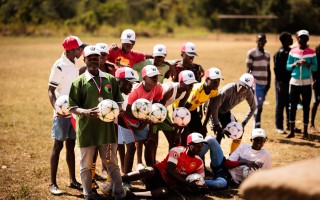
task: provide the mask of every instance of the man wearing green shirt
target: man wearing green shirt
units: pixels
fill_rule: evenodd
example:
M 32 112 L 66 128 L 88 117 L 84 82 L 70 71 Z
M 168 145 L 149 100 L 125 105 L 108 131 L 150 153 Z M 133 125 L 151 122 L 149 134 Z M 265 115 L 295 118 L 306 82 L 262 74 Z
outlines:
M 110 99 L 116 102 L 122 102 L 123 100 L 116 79 L 111 75 L 102 72 L 99 68 L 99 58 L 100 54 L 94 46 L 87 46 L 84 50 L 84 61 L 87 67 L 87 71 L 76 79 L 72 84 L 69 95 L 69 104 L 71 112 L 77 115 L 77 125 L 76 129 L 77 135 L 77 144 L 80 148 L 81 157 L 80 164 L 80 173 L 83 186 L 83 190 L 84 198 L 88 200 L 100 198 L 99 194 L 93 192 L 91 186 L 92 178 L 91 169 L 96 148 L 98 149 L 103 165 L 107 168 L 112 180 L 112 190 L 115 195 L 115 199 L 122 199 L 126 197 L 126 194 L 122 187 L 122 182 L 116 154 L 117 147 L 115 127 L 113 122 L 104 122 L 99 119 L 97 107 L 98 103 L 104 99 Z

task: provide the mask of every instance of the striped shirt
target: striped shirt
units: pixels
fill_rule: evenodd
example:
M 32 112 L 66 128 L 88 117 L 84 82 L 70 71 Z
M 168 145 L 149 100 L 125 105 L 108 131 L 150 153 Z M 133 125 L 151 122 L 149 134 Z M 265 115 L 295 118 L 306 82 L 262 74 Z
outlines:
M 255 82 L 260 85 L 268 85 L 268 71 L 270 67 L 270 55 L 269 53 L 265 51 L 264 53 L 258 50 L 260 49 L 257 48 L 253 48 L 247 52 L 246 63 L 251 69 L 251 73 L 254 77 L 255 78 Z

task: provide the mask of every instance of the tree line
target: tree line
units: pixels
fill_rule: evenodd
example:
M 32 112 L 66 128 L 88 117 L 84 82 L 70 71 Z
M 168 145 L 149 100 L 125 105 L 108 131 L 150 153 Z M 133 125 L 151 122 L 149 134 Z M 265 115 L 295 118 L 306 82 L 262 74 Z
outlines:
M 90 34 L 95 33 L 105 27 L 113 28 L 118 27 L 132 26 L 136 27 L 137 31 L 147 35 L 152 35 L 174 33 L 177 27 L 198 28 L 203 28 L 209 31 L 219 30 L 219 31 L 232 33 L 241 32 L 280 32 L 284 30 L 293 33 L 300 29 L 305 29 L 309 30 L 311 34 L 320 34 L 320 0 L 211 0 L 99 0 L 0 0 L 0 34 L 9 35 L 38 34 L 40 30 L 50 33 L 54 33 L 63 30 L 67 33 L 79 28 L 83 31 Z M 253 18 L 247 19 L 239 18 L 229 19 L 221 18 L 220 15 L 232 15 L 236 16 L 241 15 L 273 16 L 277 18 L 265 19 L 259 19 Z

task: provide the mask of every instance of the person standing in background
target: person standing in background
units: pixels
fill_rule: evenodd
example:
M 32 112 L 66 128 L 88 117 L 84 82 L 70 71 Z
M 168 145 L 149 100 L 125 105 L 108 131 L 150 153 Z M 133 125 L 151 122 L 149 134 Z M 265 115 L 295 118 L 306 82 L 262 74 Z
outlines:
M 270 54 L 265 51 L 264 47 L 267 42 L 265 33 L 258 33 L 256 41 L 257 47 L 252 49 L 247 52 L 246 62 L 247 66 L 247 72 L 252 74 L 255 79 L 255 83 L 254 88 L 257 105 L 257 109 L 254 116 L 255 123 L 254 126 L 256 128 L 261 128 L 261 116 L 263 107 L 263 103 L 268 92 L 270 87 L 271 78 L 270 61 Z
M 300 30 L 297 34 L 298 43 L 298 47 L 291 49 L 287 62 L 287 66 L 286 67 L 288 71 L 291 71 L 290 88 L 290 132 L 287 136 L 287 138 L 291 138 L 295 136 L 294 131 L 296 115 L 297 103 L 298 105 L 300 94 L 302 97 L 303 111 L 303 115 L 304 131 L 303 138 L 307 139 L 309 138 L 308 131 L 309 116 L 310 104 L 312 94 L 311 85 L 312 84 L 311 71 L 315 72 L 318 68 L 316 55 L 314 50 L 310 49 L 307 44 L 309 40 L 309 32 L 305 30 Z

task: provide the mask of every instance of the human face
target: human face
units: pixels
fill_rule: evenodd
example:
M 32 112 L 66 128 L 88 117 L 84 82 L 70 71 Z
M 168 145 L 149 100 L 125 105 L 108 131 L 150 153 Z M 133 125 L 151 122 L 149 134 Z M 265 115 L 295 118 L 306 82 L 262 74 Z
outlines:
M 154 64 L 155 66 L 159 66 L 163 64 L 165 59 L 166 58 L 161 56 L 157 56 L 155 57 L 154 58 Z
M 180 82 L 180 86 L 183 92 L 184 91 L 188 91 L 192 90 L 194 84 L 193 83 L 188 85 L 183 82 Z
M 188 56 L 186 53 L 182 53 L 182 57 L 183 63 L 188 64 L 192 64 L 193 62 L 194 56 Z
M 82 51 L 82 50 L 79 46 L 79 48 L 72 49 L 71 51 L 73 52 L 73 56 L 78 59 L 80 58 Z
M 158 75 L 156 75 L 151 77 L 145 76 L 144 80 L 145 80 L 146 85 L 154 86 L 157 85 L 158 79 Z
M 257 137 L 253 139 L 251 139 L 252 143 L 252 149 L 257 150 L 261 150 L 264 145 L 264 144 L 266 140 L 264 137 Z
M 201 143 L 193 143 L 189 144 L 189 151 L 191 154 L 191 156 L 199 155 L 202 150 L 203 146 L 203 145 L 202 141 Z
M 257 45 L 260 50 L 264 49 L 264 47 L 267 42 L 265 35 L 258 35 L 257 38 L 257 42 L 256 40 L 257 44 Z
M 122 43 L 122 50 L 125 54 L 129 53 L 132 49 L 134 45 L 132 44 L 126 43 Z
M 302 35 L 297 38 L 298 40 L 298 42 L 300 46 L 300 47 L 304 48 L 307 47 L 307 43 L 309 39 L 310 38 L 306 35 Z
M 84 58 L 84 63 L 85 61 L 88 70 L 91 74 L 96 75 L 98 74 L 99 64 L 99 58 L 100 56 L 96 54 L 91 54 L 93 55 L 90 55 Z
M 108 54 L 104 52 L 99 53 L 101 54 L 99 60 L 99 66 L 101 67 L 105 64 L 108 57 Z
M 206 80 L 207 86 L 209 90 L 217 90 L 220 84 L 220 78 L 216 79 L 212 79 L 208 78 Z
M 238 87 L 238 92 L 239 94 L 243 94 L 247 92 L 248 89 L 245 87 L 239 84 Z
M 119 82 L 119 84 L 120 92 L 125 94 L 126 95 L 127 95 L 131 92 L 133 84 L 133 83 L 125 79 L 121 79 Z

